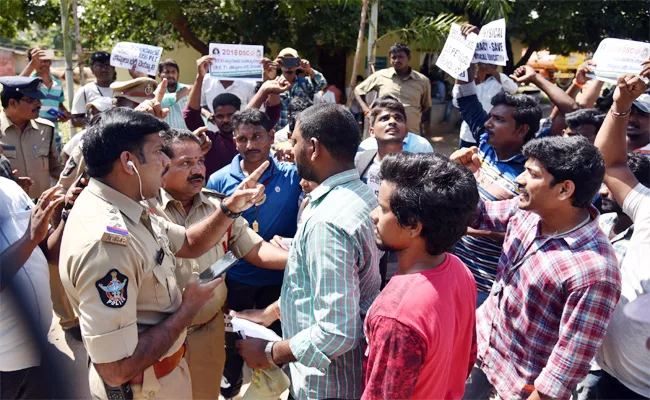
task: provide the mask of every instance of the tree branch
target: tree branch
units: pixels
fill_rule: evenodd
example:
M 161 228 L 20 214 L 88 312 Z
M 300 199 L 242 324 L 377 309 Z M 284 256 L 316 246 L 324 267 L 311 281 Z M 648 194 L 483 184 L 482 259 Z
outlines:
M 529 45 L 525 53 L 515 66 L 515 69 L 521 66 L 525 65 L 534 52 L 538 50 L 542 42 L 540 38 L 536 40 L 532 41 Z
M 188 21 L 179 9 L 174 11 L 170 10 L 164 10 L 164 15 L 166 20 L 171 23 L 187 44 L 198 51 L 200 54 L 205 55 L 209 53 L 209 46 L 201 40 L 193 33 L 188 25 Z

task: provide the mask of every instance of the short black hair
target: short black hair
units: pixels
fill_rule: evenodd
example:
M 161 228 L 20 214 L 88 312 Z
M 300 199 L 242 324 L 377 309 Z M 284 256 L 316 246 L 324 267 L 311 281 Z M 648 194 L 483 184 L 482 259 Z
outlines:
M 405 53 L 407 57 L 409 57 L 411 52 L 410 48 L 405 44 L 400 42 L 397 42 L 389 48 L 389 55 L 396 54 L 400 52 L 404 52 Z
M 27 51 L 27 57 L 28 61 L 32 61 L 32 51 L 36 49 L 40 50 L 44 50 L 44 49 L 37 46 L 33 46 L 35 47 L 30 47 Z
M 300 124 L 301 135 L 306 140 L 313 138 L 317 139 L 328 151 L 332 157 L 349 165 L 353 165 L 355 156 L 360 142 L 360 138 L 358 124 L 354 117 L 348 109 L 341 105 L 333 104 L 319 104 L 311 107 L 301 112 L 297 120 Z
M 613 97 L 615 90 L 616 86 L 604 89 L 601 95 L 596 99 L 595 104 L 595 108 L 601 112 L 601 113 L 606 114 L 609 110 L 613 104 Z
M 173 144 L 186 141 L 194 142 L 200 146 L 201 144 L 201 140 L 189 130 L 183 129 L 171 128 L 167 130 L 162 132 L 161 136 L 163 140 L 163 152 L 172 160 L 175 156 L 172 148 Z
M 524 139 L 524 144 L 533 138 L 539 129 L 540 124 L 540 120 L 542 117 L 542 109 L 537 101 L 531 96 L 523 94 L 511 94 L 504 92 L 500 92 L 494 96 L 491 101 L 492 106 L 503 105 L 511 106 L 515 108 L 514 117 L 517 127 L 524 125 L 528 125 L 529 129 Z
M 390 95 L 386 95 L 379 98 L 372 103 L 371 107 L 370 116 L 371 124 L 374 124 L 376 118 L 381 112 L 386 110 L 395 111 L 399 113 L 404 117 L 404 122 L 407 118 L 405 108 L 400 100 Z
M 156 134 L 169 129 L 169 125 L 151 114 L 139 112 L 126 108 L 119 107 L 102 113 L 100 119 L 88 128 L 83 140 L 82 151 L 91 177 L 104 177 L 112 171 L 114 162 L 119 158 L 122 152 L 127 151 L 135 153 L 142 164 L 146 162 L 143 152 L 143 148 L 147 135 Z
M 390 208 L 401 227 L 411 227 L 421 223 L 422 227 L 420 235 L 425 241 L 427 252 L 433 256 L 451 250 L 460 238 L 466 233 L 467 227 L 476 212 L 479 196 L 476 180 L 469 170 L 453 162 L 446 157 L 436 153 L 417 153 L 399 152 L 388 156 L 381 161 L 380 173 L 381 181 L 396 185 L 390 197 Z
M 312 106 L 313 102 L 309 98 L 300 96 L 298 97 L 293 97 L 289 103 L 288 108 L 288 118 L 289 130 L 292 131 L 295 129 L 296 120 L 299 114 L 306 109 Z
M 248 108 L 241 111 L 237 111 L 232 118 L 233 129 L 237 130 L 240 126 L 244 124 L 248 124 L 256 126 L 261 126 L 268 132 L 272 129 L 271 122 L 267 115 L 263 112 L 258 109 L 252 108 Z
M 581 126 L 586 125 L 590 125 L 594 126 L 597 130 L 601 127 L 605 119 L 605 115 L 598 110 L 594 108 L 590 108 L 588 109 L 580 109 L 565 115 L 565 121 L 568 126 L 572 129 L 576 129 Z
M 17 101 L 20 101 L 25 95 L 22 93 L 18 91 L 14 91 L 6 90 L 3 89 L 1 93 L 0 94 L 0 99 L 2 106 L 4 109 L 8 108 L 9 104 L 9 100 L 13 99 Z
M 571 201 L 574 207 L 584 208 L 590 205 L 598 192 L 603 180 L 605 172 L 605 164 L 601 153 L 586 137 L 577 135 L 570 137 L 547 137 L 532 140 L 524 146 L 522 152 L 524 156 L 538 160 L 553 177 L 552 185 L 569 180 L 574 183 L 575 189 Z
M 176 61 L 172 59 L 167 59 L 159 63 L 158 70 L 159 75 L 162 71 L 164 67 L 174 67 L 180 74 L 180 69 Z
M 650 158 L 642 154 L 631 152 L 627 154 L 627 164 L 630 169 L 639 182 L 645 186 L 650 188 Z
M 231 93 L 223 93 L 216 96 L 213 100 L 212 105 L 214 110 L 221 106 L 226 106 L 228 105 L 233 107 L 237 110 L 240 110 L 241 106 L 241 100 L 235 95 Z

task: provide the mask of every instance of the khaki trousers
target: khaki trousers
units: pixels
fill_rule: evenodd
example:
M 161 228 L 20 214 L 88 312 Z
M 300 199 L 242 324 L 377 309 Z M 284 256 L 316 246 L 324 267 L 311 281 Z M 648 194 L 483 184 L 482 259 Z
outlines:
M 193 399 L 201 400 L 204 399 L 219 399 L 221 381 L 225 362 L 225 337 L 224 316 L 222 311 L 219 311 L 216 316 L 206 323 L 197 327 L 191 327 L 187 339 L 187 352 L 185 357 L 188 363 L 191 376 L 192 384 Z

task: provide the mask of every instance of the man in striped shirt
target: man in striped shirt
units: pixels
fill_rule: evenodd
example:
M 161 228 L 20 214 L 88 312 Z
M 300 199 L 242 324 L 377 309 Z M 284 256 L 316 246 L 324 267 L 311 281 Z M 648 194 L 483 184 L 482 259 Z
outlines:
M 180 129 L 188 129 L 183 118 L 182 110 L 186 107 L 191 87 L 191 85 L 186 85 L 178 82 L 180 70 L 178 64 L 172 59 L 166 59 L 159 64 L 158 71 L 161 80 L 166 78 L 168 83 L 165 94 L 161 103 L 162 107 L 170 109 L 169 113 L 163 120 L 169 124 L 171 128 Z
M 480 167 L 474 174 L 478 185 L 480 198 L 485 201 L 506 200 L 518 196 L 515 178 L 524 171 L 525 156 L 521 154 L 522 146 L 533 138 L 539 127 L 542 111 L 536 100 L 529 96 L 520 94 L 499 93 L 492 98 L 492 109 L 486 113 L 476 93 L 476 85 L 473 78 L 473 68 L 469 67 L 469 84 L 458 81 L 454 89 L 463 119 L 468 125 L 478 145 L 478 153 L 481 163 Z M 479 230 L 468 227 L 467 235 L 463 236 L 452 252 L 463 261 L 475 277 L 478 291 L 477 300 L 477 307 L 481 305 L 488 296 L 494 282 L 503 243 L 504 233 Z M 477 149 L 474 147 L 470 150 L 463 148 L 452 154 L 452 158 Z
M 291 396 L 296 399 L 359 399 L 362 393 L 363 322 L 371 304 L 379 293 L 380 279 L 378 267 L 380 253 L 375 243 L 374 228 L 370 213 L 378 204 L 376 197 L 368 187 L 362 183 L 354 166 L 354 158 L 359 142 L 358 128 L 354 117 L 342 106 L 329 104 L 310 107 L 300 114 L 291 138 L 299 175 L 305 179 L 318 182 L 319 186 L 309 194 L 310 201 L 289 253 L 280 300 L 264 310 L 251 310 L 237 314 L 267 326 L 280 316 L 284 341 L 270 342 L 259 339 L 248 339 L 236 343 L 243 358 L 251 368 L 266 368 L 272 365 L 288 364 L 291 375 Z

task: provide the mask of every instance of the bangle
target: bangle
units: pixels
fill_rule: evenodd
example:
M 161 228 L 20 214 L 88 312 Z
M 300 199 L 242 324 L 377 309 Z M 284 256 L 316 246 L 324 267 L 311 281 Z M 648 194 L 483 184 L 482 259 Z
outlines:
M 265 355 L 268 362 L 272 365 L 277 367 L 278 365 L 274 362 L 273 357 L 273 347 L 275 343 L 276 342 L 268 342 L 265 348 Z
M 278 320 L 281 319 L 280 312 L 279 314 L 278 308 L 274 303 L 273 305 L 273 309 L 278 318 Z
M 613 116 L 618 117 L 624 117 L 629 115 L 631 111 L 631 109 L 630 109 L 625 112 L 617 112 L 612 109 L 614 108 L 610 108 L 610 111 Z
M 582 83 L 582 84 L 578 82 L 577 81 L 575 77 L 574 78 L 572 83 L 579 88 L 582 89 L 586 83 Z
M 362 115 L 367 116 L 370 111 L 371 110 L 367 110 L 362 113 L 364 114 Z

